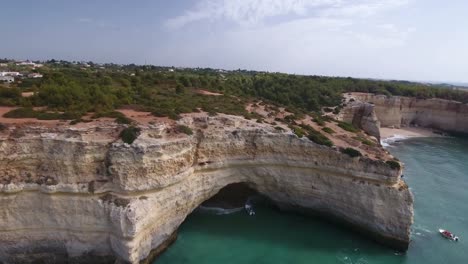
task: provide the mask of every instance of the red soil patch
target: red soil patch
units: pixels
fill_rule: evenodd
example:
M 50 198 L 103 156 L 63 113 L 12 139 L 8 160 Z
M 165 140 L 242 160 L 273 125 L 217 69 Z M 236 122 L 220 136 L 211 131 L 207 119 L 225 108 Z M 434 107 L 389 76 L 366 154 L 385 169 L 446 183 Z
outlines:
M 217 96 L 221 96 L 224 94 L 212 92 L 200 89 L 201 90 L 197 90 L 196 92 L 203 95 Z
M 150 112 L 144 112 L 138 111 L 131 109 L 118 109 L 115 111 L 117 111 L 123 114 L 127 117 L 133 120 L 139 124 L 143 124 L 160 123 L 174 123 L 175 121 L 170 119 L 167 117 L 156 117 Z
M 30 97 L 34 95 L 34 92 L 22 92 L 21 95 L 23 97 Z

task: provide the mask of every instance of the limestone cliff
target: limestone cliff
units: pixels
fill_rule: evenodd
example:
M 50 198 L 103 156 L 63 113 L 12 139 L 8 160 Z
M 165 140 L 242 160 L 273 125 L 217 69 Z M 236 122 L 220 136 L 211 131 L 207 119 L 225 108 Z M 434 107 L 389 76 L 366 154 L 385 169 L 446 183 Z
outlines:
M 116 138 L 120 127 L 115 125 L 74 129 L 61 127 L 53 128 L 29 127 L 9 129 L 0 133 L 0 261 L 6 263 L 29 263 L 35 260 L 46 259 L 51 263 L 62 263 L 66 260 L 76 263 L 112 263 L 116 260 L 121 263 L 139 263 L 148 260 L 153 249 L 160 250 L 174 239 L 178 227 L 195 208 L 228 184 L 244 182 L 286 209 L 310 210 L 335 217 L 357 227 L 371 235 L 377 240 L 403 250 L 407 248 L 410 238 L 410 227 L 413 220 L 412 195 L 400 177 L 401 171 L 392 169 L 382 161 L 365 158 L 351 158 L 334 149 L 318 145 L 304 138 L 300 139 L 291 133 L 277 130 L 271 126 L 248 121 L 239 117 L 221 115 L 217 117 L 185 118 L 181 122 L 193 128 L 194 135 L 164 136 L 164 126 L 144 126 L 138 139 L 130 146 Z
M 399 96 L 388 97 L 384 95 L 379 95 L 363 93 L 354 93 L 345 95 L 349 102 L 356 107 L 356 101 L 366 104 L 370 102 L 373 106 L 376 115 L 382 127 L 393 127 L 397 128 L 411 126 L 417 126 L 431 128 L 449 132 L 464 133 L 468 133 L 468 105 L 453 101 L 438 99 L 421 99 L 406 97 L 397 97 Z M 345 115 L 357 118 L 354 114 L 352 107 L 348 107 Z M 356 100 L 354 103 L 349 101 L 351 99 Z
M 340 112 L 338 119 L 352 124 L 357 127 L 362 129 L 370 135 L 375 137 L 380 142 L 380 131 L 381 123 L 377 117 L 374 105 L 366 102 L 360 101 L 356 101 L 355 99 L 351 101 L 348 100 L 347 105 L 344 110 Z

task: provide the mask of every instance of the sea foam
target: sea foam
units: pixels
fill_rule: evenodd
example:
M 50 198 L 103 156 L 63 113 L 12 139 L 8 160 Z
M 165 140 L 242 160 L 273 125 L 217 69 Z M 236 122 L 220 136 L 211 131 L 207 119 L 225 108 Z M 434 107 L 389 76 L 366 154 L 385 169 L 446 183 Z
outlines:
M 381 140 L 381 144 L 384 148 L 391 147 L 391 145 L 398 142 L 409 138 L 409 137 L 401 135 L 396 134 L 391 137 Z
M 198 209 L 200 211 L 216 214 L 214 215 L 225 215 L 234 213 L 242 211 L 245 208 L 243 207 L 227 209 L 216 207 L 211 207 L 199 206 Z

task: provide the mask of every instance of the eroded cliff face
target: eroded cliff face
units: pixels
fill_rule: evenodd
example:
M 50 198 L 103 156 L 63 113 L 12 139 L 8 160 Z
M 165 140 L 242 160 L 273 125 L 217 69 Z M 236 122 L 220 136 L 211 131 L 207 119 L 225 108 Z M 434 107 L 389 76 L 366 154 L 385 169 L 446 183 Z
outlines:
M 410 229 L 413 219 L 413 201 L 411 193 L 400 177 L 401 171 L 393 170 L 383 162 L 364 158 L 351 158 L 331 148 L 320 146 L 304 138 L 300 139 L 288 132 L 280 132 L 269 125 L 257 124 L 238 117 L 223 116 L 185 119 L 180 121 L 194 129 L 194 136 L 162 137 L 163 127 L 150 126 L 142 127 L 142 133 L 131 146 L 115 138 L 120 127 L 114 126 L 77 129 L 29 127 L 4 131 L 0 135 L 0 263 L 27 263 L 39 259 L 48 259 L 50 263 L 62 263 L 64 259 L 80 262 L 106 262 L 139 263 L 148 259 L 152 251 L 167 245 L 184 219 L 199 205 L 229 184 L 243 182 L 265 195 L 286 209 L 309 210 L 330 215 L 353 225 L 370 234 L 377 240 L 403 250 L 407 248 L 410 238 Z
M 353 98 L 358 101 L 370 103 L 374 104 L 374 110 L 382 127 L 393 127 L 397 128 L 411 126 L 417 126 L 431 128 L 449 132 L 468 133 L 468 105 L 458 102 L 439 99 L 421 99 L 406 97 L 388 97 L 384 95 L 379 95 L 363 93 L 354 93 L 346 95 L 347 99 Z
M 350 123 L 359 128 L 363 130 L 370 135 L 376 138 L 380 142 L 381 137 L 380 132 L 381 123 L 378 118 L 375 109 L 375 105 L 371 104 L 364 101 L 356 101 L 356 99 L 350 100 L 352 98 L 347 98 L 347 105 L 339 114 L 338 119 Z

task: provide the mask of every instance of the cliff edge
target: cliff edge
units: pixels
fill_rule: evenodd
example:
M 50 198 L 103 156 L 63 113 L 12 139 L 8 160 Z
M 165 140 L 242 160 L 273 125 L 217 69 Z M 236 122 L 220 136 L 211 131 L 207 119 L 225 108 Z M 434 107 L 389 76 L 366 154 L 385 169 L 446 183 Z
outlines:
M 356 120 L 364 120 L 358 124 L 361 128 L 371 135 L 376 135 L 376 126 L 397 128 L 408 127 L 423 127 L 451 133 L 455 133 L 468 134 L 468 105 L 459 102 L 434 98 L 432 99 L 422 99 L 406 97 L 380 95 L 365 93 L 349 93 L 344 95 L 347 104 L 340 114 L 340 119 L 351 122 L 356 124 Z M 359 112 L 359 109 L 367 109 L 367 112 Z
M 413 199 L 409 189 L 400 177 L 401 171 L 380 160 L 363 157 L 352 158 L 333 148 L 318 145 L 305 138 L 299 138 L 288 130 L 281 130 L 267 124 L 261 124 L 235 116 L 219 115 L 215 117 L 186 117 L 177 122 L 193 129 L 193 135 L 178 134 L 169 136 L 165 125 L 142 125 L 139 137 L 131 144 L 124 143 L 117 137 L 123 125 L 113 124 L 72 128 L 31 126 L 13 127 L 0 132 L 0 249 L 0 263 L 29 263 L 45 259 L 50 263 L 115 263 L 146 263 L 175 239 L 178 227 L 192 211 L 228 184 L 244 182 L 285 209 L 315 212 L 333 217 L 352 225 L 381 242 L 401 250 L 406 250 L 410 240 L 410 228 L 413 221 Z

